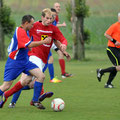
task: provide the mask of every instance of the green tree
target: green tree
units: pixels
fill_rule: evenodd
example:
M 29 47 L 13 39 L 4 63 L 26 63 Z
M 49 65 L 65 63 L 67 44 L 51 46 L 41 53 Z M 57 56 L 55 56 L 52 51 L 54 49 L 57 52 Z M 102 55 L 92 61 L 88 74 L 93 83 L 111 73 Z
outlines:
M 89 40 L 89 35 L 90 35 L 87 29 L 87 31 L 84 30 L 84 18 L 88 16 L 89 14 L 89 8 L 86 4 L 85 0 L 71 0 L 71 3 L 67 5 L 66 9 L 68 13 L 68 16 L 67 16 L 70 21 L 71 19 L 72 24 L 72 28 L 73 40 L 73 55 L 74 59 L 81 60 L 83 60 L 85 57 L 85 40 Z
M 15 26 L 15 22 L 10 18 L 11 13 L 11 9 L 7 6 L 3 4 L 3 0 L 0 0 L 0 60 L 4 60 L 6 57 L 5 42 L 4 37 L 5 39 L 5 35 L 11 35 L 13 30 Z

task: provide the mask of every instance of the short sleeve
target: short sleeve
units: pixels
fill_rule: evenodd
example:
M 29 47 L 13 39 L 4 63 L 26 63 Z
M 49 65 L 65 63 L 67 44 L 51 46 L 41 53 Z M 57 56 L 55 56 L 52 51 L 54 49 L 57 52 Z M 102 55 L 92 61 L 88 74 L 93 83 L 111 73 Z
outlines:
M 21 28 L 19 28 L 17 32 L 18 46 L 18 48 L 24 48 L 28 46 L 31 42 L 30 39 L 27 34 L 26 31 Z

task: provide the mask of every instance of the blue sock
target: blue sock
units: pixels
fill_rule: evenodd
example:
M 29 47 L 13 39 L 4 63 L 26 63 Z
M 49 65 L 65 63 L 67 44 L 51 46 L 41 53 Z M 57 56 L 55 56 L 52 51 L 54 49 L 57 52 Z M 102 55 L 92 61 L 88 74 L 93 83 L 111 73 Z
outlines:
M 27 85 L 23 87 L 22 90 L 29 90 L 31 88 Z
M 0 89 L 0 96 L 3 95 L 4 92 Z
M 52 64 L 48 64 L 48 67 L 50 76 L 50 80 L 52 80 L 54 77 L 54 69 L 53 62 Z
M 46 65 L 45 63 L 45 67 L 43 69 L 43 74 L 45 72 L 48 66 L 48 62 Z
M 35 81 L 34 86 L 34 92 L 33 99 L 31 99 L 35 102 L 38 102 L 38 99 L 40 95 L 42 89 L 43 83 L 42 83 Z
M 13 95 L 13 99 L 12 97 L 11 103 L 16 103 L 20 95 L 22 90 L 29 90 L 30 89 L 29 86 L 24 86 L 23 88 L 14 94 Z
M 13 99 L 12 97 L 11 103 L 16 103 L 21 93 L 22 89 L 19 90 L 19 91 L 13 94 Z

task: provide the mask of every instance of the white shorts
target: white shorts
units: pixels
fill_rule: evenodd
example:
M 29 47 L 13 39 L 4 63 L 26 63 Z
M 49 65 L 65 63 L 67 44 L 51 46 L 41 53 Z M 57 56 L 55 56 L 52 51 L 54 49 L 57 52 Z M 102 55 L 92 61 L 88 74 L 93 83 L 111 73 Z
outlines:
M 55 50 L 57 47 L 53 42 L 51 49 Z
M 29 59 L 32 63 L 36 64 L 40 69 L 42 71 L 45 65 L 45 63 L 43 63 L 43 62 L 39 57 L 35 56 L 30 56 Z

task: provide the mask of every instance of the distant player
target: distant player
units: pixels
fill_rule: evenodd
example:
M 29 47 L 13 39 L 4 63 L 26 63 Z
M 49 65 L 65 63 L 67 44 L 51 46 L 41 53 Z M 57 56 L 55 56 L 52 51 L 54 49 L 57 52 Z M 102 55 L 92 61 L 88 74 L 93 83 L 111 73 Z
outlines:
M 107 30 L 104 35 L 105 35 L 105 36 L 108 40 L 107 54 L 110 60 L 114 66 L 116 66 L 120 65 L 120 13 L 118 13 L 118 22 L 115 23 L 110 26 Z M 117 74 L 117 70 L 112 70 L 107 68 L 105 69 L 97 69 L 97 75 L 98 81 L 101 81 L 101 79 L 104 73 L 109 72 L 110 74 L 109 73 L 109 77 L 107 81 L 107 82 L 104 87 L 107 88 L 114 88 L 113 84 L 112 83 L 112 82 L 116 76 Z
M 63 79 L 68 77 L 72 77 L 73 75 L 69 73 L 66 72 L 65 66 L 65 62 L 63 53 L 59 50 L 56 49 L 57 53 L 58 53 L 59 63 L 61 70 L 61 75 Z M 54 2 L 54 9 L 56 10 L 57 14 L 55 20 L 57 24 L 55 25 L 58 27 L 66 27 L 66 23 L 64 21 L 62 24 L 59 22 L 59 18 L 58 14 L 60 13 L 61 8 L 60 3 L 56 2 L 55 4 Z

